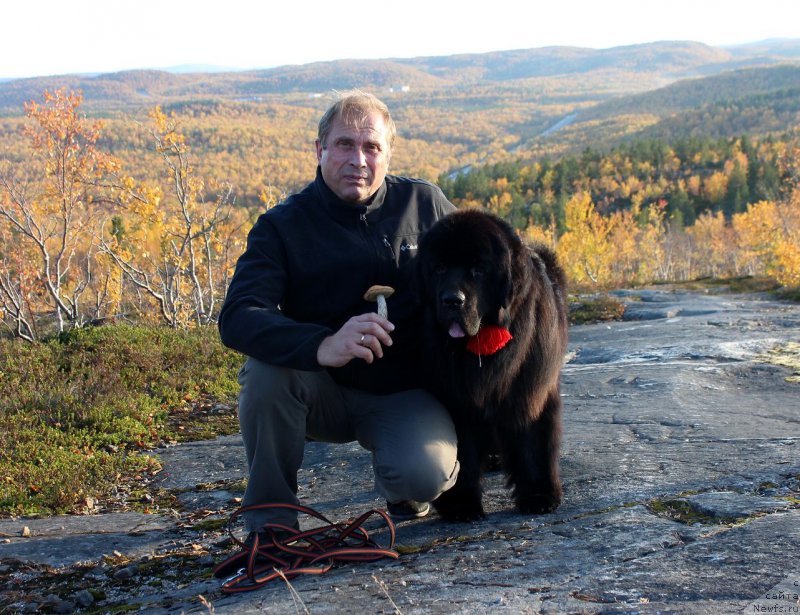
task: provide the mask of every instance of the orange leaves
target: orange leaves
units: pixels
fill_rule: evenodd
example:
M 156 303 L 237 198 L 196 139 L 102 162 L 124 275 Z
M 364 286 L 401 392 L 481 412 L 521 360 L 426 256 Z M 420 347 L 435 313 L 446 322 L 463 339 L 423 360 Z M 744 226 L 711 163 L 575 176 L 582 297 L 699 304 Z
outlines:
M 142 315 L 159 317 L 172 327 L 183 327 L 192 323 L 207 324 L 213 321 L 219 300 L 225 293 L 232 247 L 238 245 L 234 232 L 242 225 L 230 227 L 233 192 L 229 185 L 213 181 L 207 183 L 195 170 L 190 162 L 190 149 L 183 134 L 178 129 L 174 114 L 167 115 L 157 106 L 149 115 L 152 121 L 151 136 L 161 160 L 162 183 L 138 184 L 131 178 L 122 182 L 125 190 L 124 236 L 103 235 L 101 247 L 124 273 L 125 281 L 136 290 L 140 305 L 147 313 Z M 207 185 L 219 192 L 214 200 L 207 200 Z
M 15 242 L 27 245 L 30 257 L 20 266 L 6 259 L 0 262 L 0 275 L 8 282 L 0 291 L 0 305 L 12 314 L 19 327 L 24 322 L 25 332 L 20 336 L 33 339 L 38 335 L 34 314 L 53 315 L 58 331 L 70 326 L 78 326 L 95 317 L 110 304 L 103 280 L 108 278 L 96 258 L 95 231 L 115 205 L 115 191 L 110 187 L 120 166 L 118 160 L 97 148 L 101 124 L 88 122 L 79 111 L 82 95 L 62 90 L 45 92 L 41 103 L 34 101 L 24 105 L 28 121 L 23 130 L 31 145 L 20 165 L 26 172 L 4 166 L 0 174 L 0 227 L 15 234 Z
M 154 126 L 153 134 L 156 140 L 156 148 L 159 153 L 164 153 L 179 154 L 185 144 L 185 136 L 177 131 L 177 120 L 174 113 L 167 115 L 161 110 L 160 106 L 157 106 L 147 114 L 153 122 Z
M 800 208 L 790 200 L 779 203 L 764 201 L 748 206 L 747 211 L 733 217 L 732 224 L 740 254 L 754 271 L 775 277 L 780 283 L 790 286 L 800 286 Z

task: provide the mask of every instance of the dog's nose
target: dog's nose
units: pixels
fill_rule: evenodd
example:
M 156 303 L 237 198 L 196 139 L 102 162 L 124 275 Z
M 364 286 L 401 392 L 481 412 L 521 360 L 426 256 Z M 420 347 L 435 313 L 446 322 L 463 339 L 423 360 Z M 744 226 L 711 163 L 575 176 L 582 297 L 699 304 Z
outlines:
M 461 291 L 454 291 L 442 295 L 442 303 L 448 308 L 460 308 L 464 305 L 466 298 L 465 294 Z

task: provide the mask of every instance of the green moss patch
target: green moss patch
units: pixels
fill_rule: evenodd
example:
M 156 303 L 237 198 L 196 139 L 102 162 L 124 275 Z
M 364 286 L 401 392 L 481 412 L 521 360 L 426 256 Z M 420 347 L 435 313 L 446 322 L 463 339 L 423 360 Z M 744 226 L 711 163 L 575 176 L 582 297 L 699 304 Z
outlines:
M 569 316 L 570 324 L 576 325 L 610 321 L 621 320 L 625 310 L 625 303 L 608 295 L 598 295 L 600 296 L 580 297 L 570 297 L 569 306 Z
M 760 362 L 785 367 L 793 371 L 792 375 L 785 378 L 786 382 L 800 383 L 800 343 L 794 342 L 789 342 L 777 345 L 765 353 L 757 356 L 756 360 Z

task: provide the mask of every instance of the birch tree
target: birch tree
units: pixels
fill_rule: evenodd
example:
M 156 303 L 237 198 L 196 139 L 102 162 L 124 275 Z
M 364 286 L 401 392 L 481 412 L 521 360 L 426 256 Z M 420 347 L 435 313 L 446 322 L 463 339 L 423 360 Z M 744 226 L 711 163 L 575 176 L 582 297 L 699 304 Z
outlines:
M 0 277 L 0 298 L 5 323 L 20 337 L 32 339 L 39 337 L 37 321 L 51 320 L 58 331 L 83 324 L 89 319 L 102 317 L 107 306 L 97 283 L 107 273 L 96 260 L 97 246 L 94 240 L 96 228 L 112 208 L 113 199 L 109 199 L 107 186 L 120 165 L 115 158 L 100 151 L 96 144 L 102 125 L 90 122 L 79 112 L 82 95 L 63 90 L 44 92 L 42 103 L 34 101 L 25 104 L 25 112 L 30 121 L 23 132 L 30 145 L 30 155 L 22 164 L 4 160 L 0 161 Z
M 157 107 L 150 114 L 153 124 L 151 136 L 164 164 L 164 188 L 136 186 L 132 179 L 127 181 L 125 212 L 117 226 L 107 222 L 100 237 L 100 249 L 119 267 L 130 284 L 157 307 L 161 319 L 173 328 L 183 327 L 193 322 L 200 325 L 213 323 L 220 299 L 224 296 L 227 267 L 225 261 L 229 253 L 226 249 L 226 229 L 232 215 L 233 193 L 230 185 L 214 186 L 217 195 L 209 199 L 206 194 L 206 186 L 191 164 L 189 147 L 183 134 L 179 131 L 176 119 Z

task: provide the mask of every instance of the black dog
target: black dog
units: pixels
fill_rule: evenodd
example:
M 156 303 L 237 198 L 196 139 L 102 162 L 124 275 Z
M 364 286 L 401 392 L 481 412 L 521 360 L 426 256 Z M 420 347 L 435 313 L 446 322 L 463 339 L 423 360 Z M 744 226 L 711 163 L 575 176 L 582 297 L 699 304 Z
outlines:
M 540 514 L 555 510 L 563 496 L 558 467 L 561 432 L 559 378 L 567 343 L 567 317 L 564 275 L 552 251 L 543 246 L 526 247 L 508 224 L 497 217 L 478 210 L 465 210 L 448 215 L 429 230 L 420 241 L 417 263 L 421 295 L 425 310 L 425 353 L 431 388 L 449 409 L 455 423 L 458 439 L 458 457 L 461 467 L 456 484 L 433 503 L 445 519 L 468 520 L 485 516 L 481 499 L 481 471 L 490 452 L 496 446 L 520 512 Z

